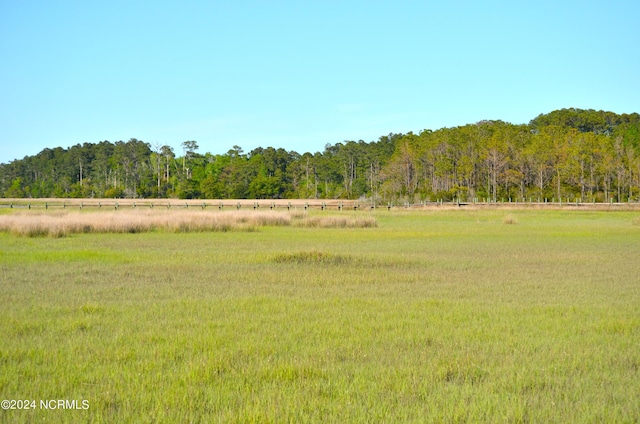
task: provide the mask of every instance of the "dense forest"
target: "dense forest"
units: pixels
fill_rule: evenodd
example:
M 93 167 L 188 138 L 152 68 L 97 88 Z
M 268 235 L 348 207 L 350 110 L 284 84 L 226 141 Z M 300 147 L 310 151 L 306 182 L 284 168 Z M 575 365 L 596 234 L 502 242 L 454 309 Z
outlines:
M 283 198 L 334 199 L 367 199 L 378 202 L 413 202 L 458 199 L 464 201 L 475 199 L 493 201 L 507 200 L 578 199 L 591 202 L 640 201 L 640 115 L 577 109 L 562 109 L 538 116 L 527 124 L 517 125 L 499 121 L 484 121 L 463 126 L 403 134 L 388 134 L 373 142 L 349 141 L 326 145 L 323 152 L 303 153 L 270 147 L 244 152 L 240 146 L 234 146 L 225 154 L 199 153 L 197 141 L 184 141 L 179 152 L 166 145 L 153 145 L 134 138 L 125 141 L 78 144 L 67 149 L 56 147 L 0 166 L 0 196 L 13 198 L 32 197 L 137 198 L 278 199 Z

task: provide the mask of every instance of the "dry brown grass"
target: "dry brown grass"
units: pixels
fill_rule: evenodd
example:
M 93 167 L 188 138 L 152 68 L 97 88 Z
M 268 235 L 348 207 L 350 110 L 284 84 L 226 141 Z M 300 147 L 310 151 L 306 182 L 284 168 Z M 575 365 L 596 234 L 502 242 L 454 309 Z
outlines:
M 513 215 L 509 214 L 510 215 L 505 216 L 504 221 L 503 219 L 504 224 L 510 225 L 514 225 L 518 223 L 518 220 Z
M 260 211 L 224 211 L 139 209 L 91 212 L 67 211 L 50 211 L 46 212 L 24 211 L 0 216 L 0 230 L 21 236 L 34 237 L 44 236 L 59 237 L 81 233 L 136 233 L 160 230 L 172 232 L 237 231 L 254 231 L 263 226 L 287 226 L 292 225 L 304 227 L 333 228 L 363 228 L 376 227 L 377 223 L 374 217 L 332 216 L 310 216 L 294 212 Z
M 89 213 L 75 212 L 52 212 L 48 213 L 26 212 L 5 215 L 0 218 L 0 230 L 23 236 L 35 237 L 40 236 L 60 237 L 78 233 L 134 233 L 161 230 L 174 232 L 223 231 L 255 231 L 259 226 L 274 225 L 290 225 L 292 219 L 288 214 L 268 211 L 262 212 L 241 211 L 225 212 L 211 212 L 183 210 L 179 211 L 155 210 L 131 210 L 127 211 L 93 212 Z

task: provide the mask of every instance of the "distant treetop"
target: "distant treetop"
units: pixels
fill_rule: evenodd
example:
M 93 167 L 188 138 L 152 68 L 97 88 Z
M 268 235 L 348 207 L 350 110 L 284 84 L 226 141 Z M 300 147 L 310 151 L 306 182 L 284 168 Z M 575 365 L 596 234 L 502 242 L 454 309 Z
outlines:
M 640 116 L 638 113 L 624 114 L 617 114 L 613 112 L 603 111 L 598 111 L 591 109 L 587 110 L 574 108 L 568 108 L 554 111 L 547 114 L 541 114 L 529 122 L 529 125 L 535 130 L 539 130 L 541 127 L 553 125 L 568 128 L 574 128 L 581 132 L 592 132 L 596 134 L 612 134 L 619 125 L 624 124 L 631 124 L 640 123 Z

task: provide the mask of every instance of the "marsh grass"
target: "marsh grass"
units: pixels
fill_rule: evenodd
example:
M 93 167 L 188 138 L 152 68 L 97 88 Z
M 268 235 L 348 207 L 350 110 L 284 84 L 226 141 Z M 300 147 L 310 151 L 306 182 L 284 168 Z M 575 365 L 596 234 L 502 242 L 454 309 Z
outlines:
M 33 237 L 40 236 L 60 237 L 72 234 L 85 233 L 136 233 L 160 230 L 172 232 L 229 231 L 254 231 L 258 226 L 273 225 L 290 225 L 290 217 L 285 214 L 266 212 L 254 213 L 246 211 L 232 212 L 210 213 L 199 211 L 187 211 L 132 210 L 128 211 L 47 213 L 18 213 L 3 217 L 0 221 L 0 230 L 7 231 L 17 235 Z
M 261 227 L 270 226 L 285 226 L 294 225 L 306 227 L 329 228 L 371 228 L 377 225 L 374 217 L 334 216 L 311 216 L 303 214 L 269 211 L 248 211 L 214 212 L 179 210 L 139 210 L 100 212 L 19 212 L 5 215 L 0 218 L 0 231 L 5 231 L 16 235 L 30 237 L 60 237 L 82 233 L 137 233 L 153 231 L 184 232 L 200 232 L 255 231 Z
M 512 214 L 508 214 L 510 215 L 505 216 L 504 221 L 503 219 L 504 224 L 510 225 L 514 225 L 518 223 L 518 221 Z
M 91 405 L 88 411 L 0 411 L 0 422 L 349 422 L 635 422 L 640 414 L 640 298 L 639 227 L 628 225 L 634 216 L 630 213 L 513 211 L 519 225 L 503 225 L 504 211 L 376 213 L 379 226 L 371 229 L 267 226 L 256 232 L 207 232 L 83 233 L 63 238 L 23 238 L 0 232 L 0 399 L 88 399 Z
M 282 253 L 275 256 L 274 261 L 278 263 L 316 264 L 325 265 L 344 265 L 356 263 L 358 260 L 350 255 L 329 253 L 315 250 L 310 250 L 308 251 L 302 251 L 291 253 Z
M 376 218 L 370 215 L 366 216 L 340 216 L 332 215 L 328 216 L 316 215 L 306 216 L 304 215 L 294 222 L 294 225 L 301 227 L 318 228 L 374 228 L 377 226 L 377 222 Z

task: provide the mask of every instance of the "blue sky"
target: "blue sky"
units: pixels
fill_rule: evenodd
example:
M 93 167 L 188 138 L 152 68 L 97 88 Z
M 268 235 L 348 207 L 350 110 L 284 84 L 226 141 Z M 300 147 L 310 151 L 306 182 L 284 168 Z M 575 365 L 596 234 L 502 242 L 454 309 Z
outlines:
M 325 145 L 350 140 L 374 141 L 384 134 L 457 126 L 489 118 L 524 124 L 539 114 L 566 107 L 602 109 L 620 113 L 640 112 L 640 30 L 636 21 L 640 15 L 640 1 L 447 1 L 275 1 L 58 1 L 0 0 L 0 164 L 34 154 L 47 147 L 68 147 L 79 143 L 139 139 L 154 144 L 169 144 L 180 155 L 182 141 L 197 140 L 201 152 L 224 153 L 237 144 L 247 152 L 256 147 L 280 147 L 300 153 L 322 151 Z

